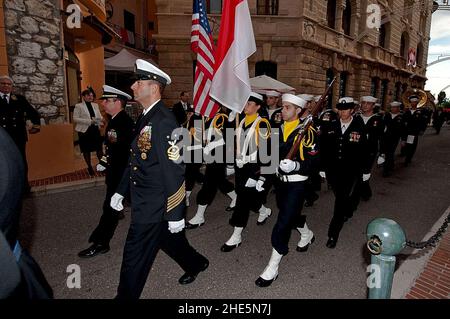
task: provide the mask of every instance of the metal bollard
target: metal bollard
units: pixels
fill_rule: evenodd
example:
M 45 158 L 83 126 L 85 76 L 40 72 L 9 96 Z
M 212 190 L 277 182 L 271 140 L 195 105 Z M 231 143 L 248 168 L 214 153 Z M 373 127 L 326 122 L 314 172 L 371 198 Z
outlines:
M 380 284 L 375 287 L 369 287 L 369 299 L 390 299 L 394 271 L 395 269 L 396 256 L 406 245 L 406 237 L 404 231 L 395 221 L 384 218 L 378 218 L 371 221 L 367 227 L 367 246 L 372 255 L 371 260 L 372 265 L 379 266 Z

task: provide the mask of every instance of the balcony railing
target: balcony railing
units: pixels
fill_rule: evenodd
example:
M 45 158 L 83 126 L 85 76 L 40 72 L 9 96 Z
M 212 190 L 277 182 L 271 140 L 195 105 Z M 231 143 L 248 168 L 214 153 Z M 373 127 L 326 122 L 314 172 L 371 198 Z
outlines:
M 119 25 L 108 22 L 107 24 L 113 28 L 117 33 L 121 35 L 122 39 L 122 44 L 135 49 L 151 55 L 156 55 L 155 45 L 154 41 L 149 41 L 147 36 L 141 35 L 135 32 L 130 31 Z

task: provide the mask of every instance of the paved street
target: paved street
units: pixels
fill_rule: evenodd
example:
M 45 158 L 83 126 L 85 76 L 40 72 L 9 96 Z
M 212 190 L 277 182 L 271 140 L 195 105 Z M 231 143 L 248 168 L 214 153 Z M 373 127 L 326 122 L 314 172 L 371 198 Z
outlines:
M 177 280 L 183 273 L 177 264 L 161 252 L 157 257 L 141 298 L 172 298 L 176 299 L 211 298 L 366 298 L 366 270 L 370 257 L 365 247 L 365 226 L 375 217 L 386 217 L 396 220 L 404 229 L 409 240 L 420 241 L 428 231 L 450 205 L 450 126 L 443 127 L 440 135 L 435 135 L 431 128 L 422 136 L 412 165 L 406 168 L 401 165 L 402 159 L 398 157 L 396 171 L 392 177 L 382 178 L 380 169 L 375 169 L 372 175 L 373 198 L 368 202 L 362 202 L 354 217 L 344 225 L 337 247 L 333 250 L 325 247 L 328 224 L 331 218 L 334 196 L 323 183 L 319 201 L 311 208 L 303 209 L 308 218 L 308 225 L 316 233 L 316 241 L 306 253 L 297 253 L 295 248 L 300 236 L 297 232 L 293 230 L 290 245 L 291 251 L 281 262 L 278 279 L 268 288 L 259 288 L 253 283 L 265 266 L 271 254 L 270 236 L 276 217 L 274 193 L 269 196 L 269 205 L 275 213 L 264 226 L 256 226 L 257 214 L 251 214 L 249 224 L 243 234 L 243 244 L 230 253 L 222 253 L 219 248 L 231 235 L 232 227 L 228 225 L 229 213 L 224 211 L 229 199 L 221 193 L 217 195 L 215 203 L 206 211 L 206 224 L 198 229 L 187 231 L 187 236 L 194 247 L 210 259 L 210 268 L 200 274 L 195 282 L 186 286 L 179 285 Z M 129 222 L 129 214 L 120 222 L 109 253 L 88 260 L 78 258 L 77 253 L 88 246 L 87 239 L 100 217 L 105 186 L 29 198 L 25 202 L 22 217 L 22 241 L 39 263 L 54 290 L 55 298 L 114 298 L 117 289 L 123 247 Z M 76 264 L 81 267 L 81 289 L 70 289 L 66 287 L 67 265 Z M 191 197 L 193 203 L 188 212 L 188 219 L 194 214 L 197 186 Z

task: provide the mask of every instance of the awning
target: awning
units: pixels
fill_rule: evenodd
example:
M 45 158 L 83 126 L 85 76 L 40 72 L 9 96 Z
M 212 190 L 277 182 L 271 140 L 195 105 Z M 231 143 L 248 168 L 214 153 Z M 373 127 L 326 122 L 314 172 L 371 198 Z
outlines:
M 113 56 L 104 60 L 105 70 L 110 71 L 134 72 L 134 67 L 136 59 L 142 59 L 142 57 L 137 56 L 132 53 L 124 48 L 120 52 Z M 155 65 L 157 64 L 154 61 L 150 59 L 143 59 Z
M 262 75 L 252 78 L 250 78 L 250 84 L 253 91 L 261 94 L 265 94 L 267 91 L 272 90 L 277 91 L 281 93 L 291 93 L 295 92 L 295 88 L 292 87 L 284 83 L 270 77 L 266 75 Z

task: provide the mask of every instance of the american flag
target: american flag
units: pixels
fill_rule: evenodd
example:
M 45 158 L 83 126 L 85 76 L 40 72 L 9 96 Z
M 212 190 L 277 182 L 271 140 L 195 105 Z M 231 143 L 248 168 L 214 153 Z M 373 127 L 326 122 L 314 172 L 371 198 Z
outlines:
M 214 61 L 214 45 L 212 37 L 212 33 L 207 18 L 205 2 L 204 0 L 194 0 L 193 5 L 192 25 L 191 34 L 191 50 L 197 55 L 197 59 L 194 82 L 193 99 L 194 109 L 196 113 L 211 118 L 217 113 L 219 106 L 209 95 L 210 91 L 211 83 L 213 77 Z

